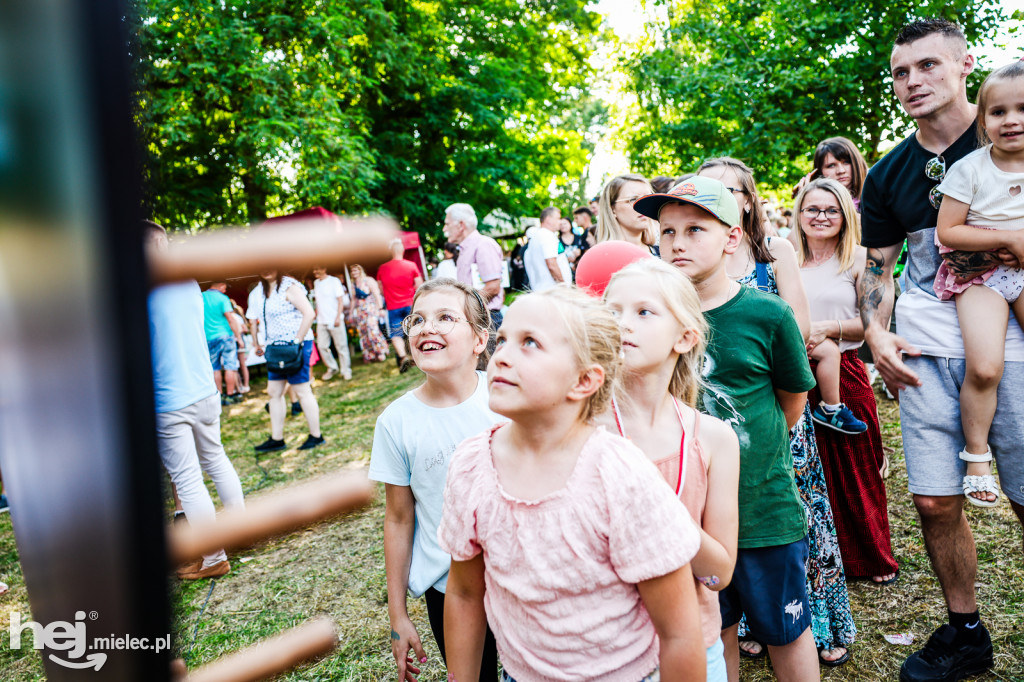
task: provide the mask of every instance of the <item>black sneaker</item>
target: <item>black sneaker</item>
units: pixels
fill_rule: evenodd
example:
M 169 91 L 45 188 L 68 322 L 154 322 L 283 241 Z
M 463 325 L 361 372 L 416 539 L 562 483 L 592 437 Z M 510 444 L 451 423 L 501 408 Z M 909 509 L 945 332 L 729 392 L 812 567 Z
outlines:
M 270 452 L 284 449 L 287 445 L 283 439 L 278 439 L 268 438 L 267 440 L 259 445 L 253 447 L 256 452 Z
M 414 361 L 409 357 L 405 357 L 400 361 L 399 366 L 399 370 L 401 374 L 406 372 L 415 365 Z
M 302 414 L 303 411 L 300 402 L 293 402 L 291 405 L 291 415 L 296 416 Z
M 325 442 L 325 440 L 322 436 L 318 437 L 313 436 L 309 435 L 304 443 L 297 448 L 300 450 L 306 450 L 311 449 Z
M 955 682 L 982 673 L 993 665 L 993 650 L 989 634 L 983 625 L 979 623 L 975 632 L 978 640 L 973 644 L 956 644 L 957 629 L 949 624 L 942 625 L 929 639 L 925 647 L 909 656 L 902 665 L 900 675 L 900 682 Z

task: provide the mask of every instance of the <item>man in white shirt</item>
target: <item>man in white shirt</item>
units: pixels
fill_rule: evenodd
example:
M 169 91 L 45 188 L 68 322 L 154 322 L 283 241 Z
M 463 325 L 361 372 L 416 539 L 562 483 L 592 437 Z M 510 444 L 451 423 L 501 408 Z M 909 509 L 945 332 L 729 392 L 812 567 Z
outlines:
M 571 283 L 571 272 L 567 257 L 559 252 L 558 226 L 561 218 L 559 209 L 549 206 L 541 212 L 539 226 L 531 227 L 526 234 L 528 241 L 524 263 L 532 291 L 543 291 L 564 282 Z
M 332 338 L 338 352 L 340 363 L 340 371 L 345 380 L 351 380 L 351 364 L 347 333 L 343 311 L 349 306 L 349 299 L 346 291 L 338 278 L 327 274 L 323 266 L 315 266 L 313 270 L 314 278 L 314 295 L 317 313 L 317 328 L 316 339 L 320 354 L 329 370 L 321 378 L 325 381 L 332 379 L 339 372 L 339 365 L 336 361 L 330 348 Z

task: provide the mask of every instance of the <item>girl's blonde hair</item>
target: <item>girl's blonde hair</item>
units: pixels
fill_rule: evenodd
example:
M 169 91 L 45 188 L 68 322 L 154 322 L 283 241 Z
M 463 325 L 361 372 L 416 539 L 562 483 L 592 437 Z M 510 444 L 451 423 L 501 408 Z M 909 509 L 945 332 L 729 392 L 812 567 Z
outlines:
M 977 93 L 977 123 L 976 127 L 979 143 L 985 145 L 992 142 L 984 127 L 984 114 L 988 107 L 989 88 L 995 81 L 1024 78 L 1024 60 L 1020 60 L 999 68 L 991 72 L 982 83 Z
M 463 296 L 463 312 L 472 329 L 479 337 L 490 333 L 490 315 L 481 295 L 473 288 L 460 281 L 450 278 L 439 278 L 426 281 L 417 289 L 410 307 L 414 310 L 417 302 L 420 297 L 426 294 L 448 290 Z M 489 351 L 486 347 L 479 356 L 482 360 L 485 364 L 489 356 Z
M 689 279 L 678 269 L 659 259 L 651 258 L 634 262 L 613 275 L 605 291 L 605 295 L 618 280 L 633 276 L 639 276 L 655 283 L 666 307 L 684 330 L 694 330 L 697 335 L 697 342 L 691 350 L 678 356 L 669 385 L 669 393 L 690 407 L 695 407 L 703 386 L 702 369 L 708 334 L 708 325 L 701 311 L 699 296 Z
M 569 285 L 560 285 L 541 292 L 529 293 L 526 297 L 543 297 L 554 303 L 567 329 L 574 357 L 580 370 L 596 363 L 603 367 L 605 374 L 602 386 L 584 401 L 580 415 L 581 421 L 588 422 L 608 408 L 621 365 L 621 337 L 618 322 L 604 303 Z
M 801 212 L 806 196 L 810 191 L 819 190 L 831 193 L 838 201 L 843 219 L 843 223 L 838 236 L 838 243 L 835 252 L 839 261 L 839 272 L 844 272 L 853 267 L 857 247 L 860 243 L 860 221 L 851 194 L 841 183 L 832 179 L 820 178 L 806 184 L 796 197 L 794 209 L 795 221 L 795 229 L 799 237 L 799 247 L 797 251 L 798 264 L 802 266 L 810 256 L 806 235 L 803 229 Z
M 598 221 L 596 232 L 596 239 L 598 243 L 613 240 L 626 240 L 625 235 L 614 214 L 613 209 L 615 202 L 619 200 L 622 187 L 629 182 L 642 182 L 646 184 L 650 184 L 644 176 L 636 174 L 625 174 L 614 177 L 602 189 L 599 200 Z M 648 223 L 641 236 L 642 243 L 650 247 L 658 242 L 658 237 L 652 224 Z

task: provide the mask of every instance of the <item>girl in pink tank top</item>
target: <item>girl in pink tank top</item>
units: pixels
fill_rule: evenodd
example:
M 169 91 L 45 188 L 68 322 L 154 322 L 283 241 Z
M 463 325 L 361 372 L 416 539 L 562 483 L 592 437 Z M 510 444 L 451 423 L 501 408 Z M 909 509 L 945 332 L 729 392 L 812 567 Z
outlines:
M 727 424 L 693 409 L 700 389 L 700 367 L 704 352 L 706 328 L 698 297 L 691 283 L 679 270 L 657 259 L 647 259 L 631 264 L 613 276 L 603 296 L 620 323 L 624 365 L 609 412 L 601 418 L 608 428 L 628 438 L 648 456 L 701 529 L 701 548 L 691 563 L 697 586 L 708 665 L 708 680 L 725 680 L 726 671 L 720 641 L 721 619 L 716 592 L 729 584 L 736 559 L 738 518 L 737 503 L 739 447 L 736 435 Z

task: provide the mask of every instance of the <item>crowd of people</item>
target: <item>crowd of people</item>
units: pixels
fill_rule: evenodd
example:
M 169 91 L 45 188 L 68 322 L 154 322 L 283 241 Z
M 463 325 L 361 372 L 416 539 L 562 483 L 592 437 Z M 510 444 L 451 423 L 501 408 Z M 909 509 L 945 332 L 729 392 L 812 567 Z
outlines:
M 268 371 L 270 435 L 257 451 L 280 450 L 288 386 L 310 429 L 302 449 L 324 443 L 310 381 L 314 321 L 326 379 L 352 376 L 347 328 L 353 328 L 364 362 L 385 360 L 390 337 L 400 371 L 418 367 L 424 382 L 388 406 L 377 420 L 368 475 L 385 487 L 384 550 L 392 651 L 400 680 L 415 679 L 427 659 L 406 599 L 425 597 L 430 629 L 453 680 L 496 679 L 500 663 L 502 680 L 738 680 L 740 656 L 769 656 L 780 680 L 811 680 L 851 659 L 857 631 L 846 582 L 861 579 L 884 589 L 900 579 L 891 545 L 885 481 L 887 466 L 874 391 L 861 355 L 867 350 L 887 387 L 898 396 L 909 485 L 949 620 L 902 664 L 901 681 L 955 681 L 991 668 L 994 653 L 973 592 L 978 559 L 963 505 L 993 506 L 1003 494 L 1024 521 L 1024 419 L 1013 389 L 1024 376 L 1024 332 L 1008 320 L 1021 301 L 1024 206 L 1024 62 L 993 71 L 971 105 L 965 85 L 975 63 L 960 28 L 942 19 L 907 24 L 896 39 L 891 58 L 894 94 L 918 128 L 870 170 L 855 143 L 839 136 L 821 141 L 788 215 L 767 209 L 749 166 L 731 157 L 712 158 L 678 178 L 618 175 L 569 219 L 549 206 L 508 259 L 496 241 L 480 233 L 474 207 L 457 202 L 445 209 L 443 257 L 430 278 L 404 257 L 400 240 L 375 278 L 353 265 L 345 283 L 314 267 L 315 312 L 303 283 L 273 270 L 262 273 L 245 314 L 257 354 L 280 346 Z M 211 406 L 248 387 L 235 375 L 243 330 L 218 284 L 206 292 L 205 342 L 217 377 L 214 392 L 207 375 L 188 396 L 160 401 L 162 453 L 187 515 L 211 514 L 194 485 L 199 467 L 222 462 Z M 193 283 L 150 297 L 155 340 L 160 335 L 160 305 L 195 316 Z M 226 573 L 226 557 L 219 553 L 179 572 L 185 578 Z M 893 272 L 905 241 L 908 255 L 892 333 Z M 215 481 L 226 504 L 243 504 L 222 469 Z M 210 444 L 189 465 L 181 431 Z M 181 369 L 163 367 L 163 346 L 153 344 L 157 378 Z M 275 364 L 287 349 L 299 358 L 296 367 Z M 506 286 L 526 290 L 506 307 Z

